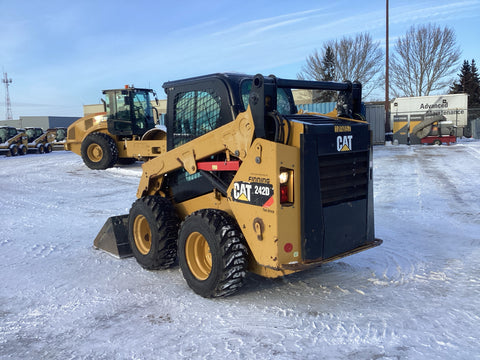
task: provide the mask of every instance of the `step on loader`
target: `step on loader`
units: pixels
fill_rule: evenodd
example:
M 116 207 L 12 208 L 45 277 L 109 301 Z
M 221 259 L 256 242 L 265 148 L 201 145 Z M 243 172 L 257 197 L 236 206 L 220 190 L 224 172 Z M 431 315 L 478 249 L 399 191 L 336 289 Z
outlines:
M 167 94 L 167 133 L 165 151 L 144 163 L 136 199 L 128 214 L 108 220 L 94 242 L 94 246 L 120 257 L 131 255 L 146 269 L 162 269 L 172 267 L 177 258 L 187 284 L 202 297 L 215 297 L 233 294 L 244 284 L 247 271 L 271 278 L 288 275 L 374 247 L 382 243 L 374 235 L 371 133 L 361 114 L 361 84 L 305 81 L 235 74 L 214 74 L 187 79 L 167 82 L 163 86 Z M 335 116 L 301 112 L 297 111 L 291 89 L 329 90 L 339 92 Z

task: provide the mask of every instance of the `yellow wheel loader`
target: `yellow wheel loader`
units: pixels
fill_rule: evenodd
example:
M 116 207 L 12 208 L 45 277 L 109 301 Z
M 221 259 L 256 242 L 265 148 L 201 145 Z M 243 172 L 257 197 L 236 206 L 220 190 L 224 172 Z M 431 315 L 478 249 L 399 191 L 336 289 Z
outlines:
M 13 127 L 5 126 L 0 126 L 0 153 L 8 156 L 25 155 L 28 150 L 28 140 L 26 135 L 24 132 Z
M 94 241 L 94 247 L 105 250 L 119 257 L 133 255 L 141 266 L 147 269 L 161 269 L 171 267 L 177 258 L 186 282 L 198 294 L 204 297 L 215 297 L 233 294 L 244 284 L 247 271 L 271 278 L 283 276 L 347 256 L 381 244 L 374 234 L 371 134 L 368 125 L 361 117 L 361 84 L 348 82 L 338 83 L 280 79 L 273 76 L 229 74 L 215 74 L 170 82 L 163 85 L 167 95 L 167 133 L 165 151 L 144 163 L 136 200 L 128 213 L 108 219 Z M 338 90 L 338 103 L 336 116 L 297 112 L 291 89 Z
M 86 116 L 77 120 L 68 127 L 65 149 L 80 155 L 87 166 L 92 169 L 103 170 L 111 167 L 117 163 L 124 164 L 133 163 L 137 160 L 145 160 L 165 151 L 166 139 L 165 131 L 155 127 L 153 111 L 150 101 L 150 94 L 153 90 L 127 86 L 123 89 L 104 90 L 105 100 L 102 99 L 104 106 L 104 112 Z

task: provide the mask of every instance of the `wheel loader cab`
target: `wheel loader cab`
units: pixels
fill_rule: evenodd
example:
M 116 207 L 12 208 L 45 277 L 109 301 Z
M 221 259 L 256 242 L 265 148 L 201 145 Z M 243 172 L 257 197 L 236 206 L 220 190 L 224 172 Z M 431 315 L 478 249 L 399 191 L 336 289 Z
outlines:
M 150 89 L 143 89 L 130 87 L 126 86 L 126 89 L 104 90 L 105 98 L 104 104 L 107 117 L 108 130 L 112 135 L 125 136 L 137 135 L 141 136 L 150 129 L 155 126 L 150 99 L 150 92 L 154 92 Z

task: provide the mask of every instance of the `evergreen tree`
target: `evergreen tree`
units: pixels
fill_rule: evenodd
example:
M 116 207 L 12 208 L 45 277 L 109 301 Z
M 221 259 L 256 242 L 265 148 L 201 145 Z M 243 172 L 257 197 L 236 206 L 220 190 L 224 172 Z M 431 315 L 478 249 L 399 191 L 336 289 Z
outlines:
M 470 101 L 471 107 L 476 107 L 476 108 L 480 107 L 480 79 L 476 65 L 474 58 L 473 60 L 472 58 L 471 67 L 473 86 L 470 96 L 472 98 Z
M 472 108 L 480 107 L 480 81 L 478 71 L 474 60 L 472 60 L 471 66 L 468 60 L 464 60 L 462 67 L 458 75 L 459 77 L 458 81 L 454 82 L 450 89 L 450 94 L 465 93 L 469 95 L 468 100 L 468 107 Z
M 459 74 L 458 75 L 459 79 L 458 82 L 454 82 L 450 89 L 450 94 L 461 93 L 465 93 L 465 86 L 471 76 L 471 68 L 469 63 L 468 60 L 464 60 L 462 67 Z
M 335 81 L 336 76 L 335 71 L 335 55 L 331 46 L 327 46 L 322 61 L 322 71 L 323 77 L 322 81 Z M 320 91 L 320 93 L 315 95 L 314 102 L 331 102 L 336 101 L 336 97 L 337 93 L 334 91 Z
M 326 81 L 334 81 L 336 76 L 334 75 L 336 74 L 335 69 L 335 55 L 331 46 L 327 46 L 322 62 L 324 79 Z

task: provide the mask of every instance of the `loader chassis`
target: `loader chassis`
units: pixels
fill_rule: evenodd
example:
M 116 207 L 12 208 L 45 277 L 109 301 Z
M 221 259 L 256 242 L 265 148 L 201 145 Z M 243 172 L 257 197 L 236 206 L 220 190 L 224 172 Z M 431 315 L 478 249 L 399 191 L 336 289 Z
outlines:
M 243 284 L 246 270 L 268 277 L 282 276 L 346 256 L 381 244 L 374 236 L 370 129 L 360 115 L 361 85 L 357 83 L 323 83 L 234 74 L 214 74 L 206 76 L 164 83 L 167 96 L 167 151 L 144 163 L 136 201 L 128 216 L 129 241 L 137 261 L 146 268 L 158 268 L 163 261 L 170 263 L 173 246 L 177 247 L 180 266 L 189 286 L 200 295 L 207 297 L 230 295 Z M 297 113 L 290 88 L 335 90 L 339 92 L 337 116 Z M 156 267 L 145 263 L 146 256 L 157 260 Z M 97 247 L 105 238 L 103 229 L 96 240 Z M 174 229 L 178 229 L 178 239 L 172 240 Z M 176 216 L 167 218 L 162 214 L 171 212 Z M 138 202 L 152 204 L 149 209 Z

